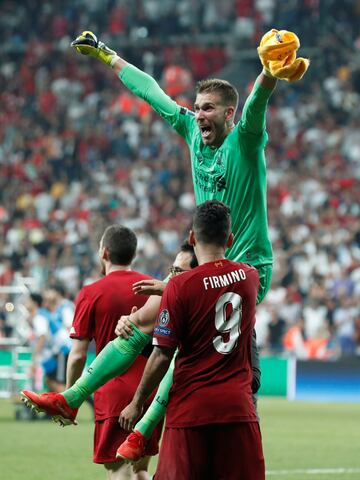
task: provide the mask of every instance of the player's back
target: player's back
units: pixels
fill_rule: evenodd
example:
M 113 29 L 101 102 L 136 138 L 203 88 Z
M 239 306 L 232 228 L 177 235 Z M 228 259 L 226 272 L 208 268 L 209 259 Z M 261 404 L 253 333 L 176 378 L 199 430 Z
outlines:
M 94 339 L 97 354 L 116 336 L 114 332 L 117 322 L 121 315 L 128 315 L 134 305 L 140 309 L 149 297 L 141 295 L 135 295 L 132 289 L 133 283 L 150 277 L 134 271 L 126 270 L 112 272 L 95 282 L 82 288 L 76 302 L 75 320 L 73 324 L 71 336 Z M 146 362 L 148 352 L 142 352 L 147 356 L 139 355 L 130 368 L 124 373 L 112 379 L 96 391 L 94 396 L 95 402 L 95 417 L 97 421 L 112 417 L 118 416 L 119 412 L 130 402 L 142 375 Z
M 76 303 L 76 310 L 91 307 L 91 318 L 88 319 L 88 331 L 86 337 L 94 338 L 96 345 L 96 353 L 98 354 L 108 342 L 115 338 L 114 332 L 117 322 L 121 315 L 129 315 L 133 306 L 141 308 L 149 297 L 141 295 L 135 295 L 132 289 L 133 283 L 150 277 L 135 271 L 127 270 L 121 270 L 112 272 L 95 282 L 82 288 Z M 77 336 L 81 336 L 81 332 L 76 332 Z M 81 316 L 84 318 L 86 314 Z M 76 330 L 76 323 L 74 327 Z
M 168 414 L 168 425 L 181 427 L 211 423 L 220 423 L 238 421 L 257 421 L 252 399 L 251 384 L 252 379 L 251 356 L 251 336 L 255 321 L 255 310 L 258 285 L 258 275 L 256 269 L 246 264 L 241 264 L 227 260 L 222 260 L 205 264 L 188 273 L 180 275 L 173 280 L 174 293 L 178 298 L 179 309 L 173 313 L 177 320 L 173 326 L 180 344 L 174 376 L 174 383 L 171 393 Z M 161 327 L 161 313 L 158 320 Z

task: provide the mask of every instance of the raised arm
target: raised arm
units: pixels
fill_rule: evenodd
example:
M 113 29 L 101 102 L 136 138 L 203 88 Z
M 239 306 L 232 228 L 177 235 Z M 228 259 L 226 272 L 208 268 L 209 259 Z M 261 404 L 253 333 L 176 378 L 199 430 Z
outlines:
M 242 129 L 250 133 L 261 134 L 265 130 L 266 116 L 266 111 L 268 100 L 277 83 L 277 79 L 293 82 L 301 79 L 309 67 L 309 60 L 301 57 L 297 58 L 297 51 L 300 46 L 300 42 L 297 36 L 292 32 L 281 30 L 272 29 L 263 36 L 258 47 L 258 52 L 260 60 L 263 66 L 263 70 L 256 81 L 254 87 L 245 104 L 242 115 L 241 122 Z
M 241 127 L 245 132 L 261 135 L 265 129 L 266 123 L 266 111 L 269 99 L 277 83 L 277 79 L 263 72 L 257 77 L 257 78 L 253 88 L 245 103 L 241 118 Z
M 170 121 L 173 116 L 180 110 L 180 106 L 174 101 L 163 91 L 154 78 L 147 74 L 117 55 L 117 53 L 98 40 L 96 36 L 91 32 L 85 31 L 74 40 L 71 44 L 78 52 L 84 55 L 89 55 L 99 60 L 113 69 L 116 74 L 126 87 L 130 89 L 134 94 L 149 103 L 151 107 L 165 119 Z

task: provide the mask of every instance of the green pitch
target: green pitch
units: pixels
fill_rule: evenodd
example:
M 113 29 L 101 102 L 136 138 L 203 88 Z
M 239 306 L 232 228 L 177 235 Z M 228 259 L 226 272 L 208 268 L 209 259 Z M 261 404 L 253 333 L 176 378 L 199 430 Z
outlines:
M 335 404 L 301 403 L 269 398 L 261 398 L 259 402 L 268 480 L 358 480 L 360 476 L 360 436 L 359 432 L 360 404 Z M 61 428 L 49 421 L 14 421 L 15 409 L 10 401 L 0 400 L 0 438 L 1 478 L 8 480 L 17 480 L 25 475 L 27 480 L 84 480 L 97 480 L 105 477 L 103 467 L 91 463 L 93 430 L 90 410 L 86 404 L 79 413 L 79 426 Z
M 349 404 L 290 402 L 278 399 L 260 398 L 259 405 L 267 474 L 268 480 L 360 480 L 360 430 L 359 426 L 360 412 L 360 404 Z

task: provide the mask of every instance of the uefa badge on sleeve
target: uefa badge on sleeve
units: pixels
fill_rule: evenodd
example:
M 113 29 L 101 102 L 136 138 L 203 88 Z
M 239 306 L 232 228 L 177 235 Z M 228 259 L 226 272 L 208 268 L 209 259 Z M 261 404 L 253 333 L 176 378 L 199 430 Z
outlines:
M 167 326 L 169 322 L 170 318 L 169 312 L 167 309 L 163 309 L 159 316 L 159 325 L 163 327 Z
M 172 331 L 168 328 L 166 328 L 170 320 L 170 315 L 168 310 L 166 309 L 165 309 L 160 312 L 158 319 L 158 325 L 154 328 L 154 333 L 161 336 L 170 336 Z

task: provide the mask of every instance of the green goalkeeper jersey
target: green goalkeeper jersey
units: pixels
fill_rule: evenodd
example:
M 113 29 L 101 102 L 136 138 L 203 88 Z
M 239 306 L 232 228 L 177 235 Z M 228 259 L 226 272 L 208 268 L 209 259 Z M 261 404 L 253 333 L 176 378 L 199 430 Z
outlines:
M 227 258 L 235 261 L 248 263 L 258 267 L 272 264 L 273 258 L 267 223 L 266 188 L 266 168 L 264 150 L 267 140 L 267 134 L 265 128 L 265 118 L 268 99 L 272 91 L 256 83 L 243 108 L 241 119 L 219 148 L 212 148 L 204 144 L 193 112 L 179 105 L 165 94 L 153 78 L 132 65 L 127 65 L 120 74 L 120 79 L 133 93 L 147 101 L 185 140 L 189 146 L 196 203 L 199 204 L 207 200 L 216 199 L 222 201 L 231 208 L 232 226 L 234 237 L 234 244 L 226 253 Z

